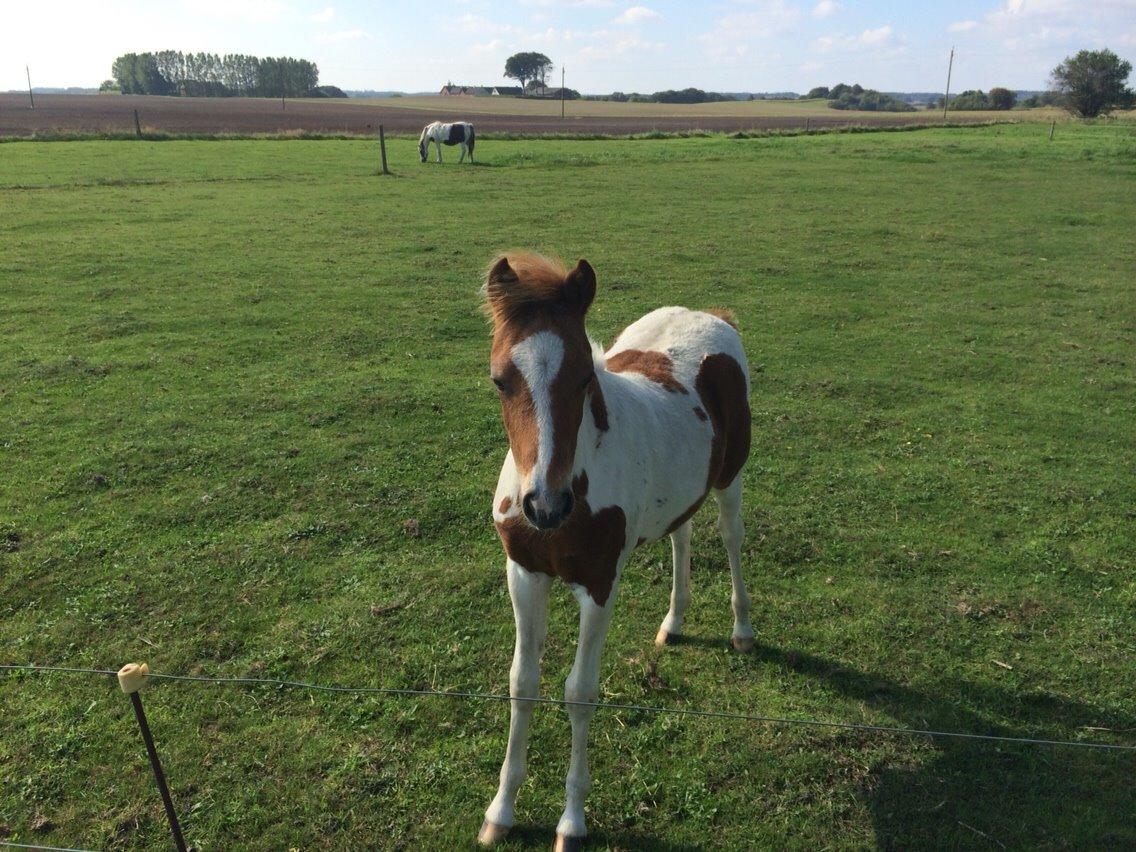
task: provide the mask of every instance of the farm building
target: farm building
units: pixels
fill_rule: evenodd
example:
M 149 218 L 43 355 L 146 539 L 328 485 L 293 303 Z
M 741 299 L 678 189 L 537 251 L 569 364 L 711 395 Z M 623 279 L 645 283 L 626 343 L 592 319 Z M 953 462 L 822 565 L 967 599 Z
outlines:
M 439 94 L 445 96 L 473 96 L 480 97 L 489 96 L 491 92 L 490 88 L 482 86 L 471 86 L 447 84 L 440 90 Z
M 523 95 L 523 89 L 518 86 L 496 86 L 492 87 L 448 84 L 441 88 L 439 94 L 445 96 L 473 96 L 477 97 L 498 96 L 510 96 L 519 97 Z
M 558 100 L 562 98 L 569 100 L 579 99 L 580 93 L 573 89 L 556 87 L 546 88 L 540 87 L 538 88 L 530 88 L 526 97 L 541 99 L 551 99 Z

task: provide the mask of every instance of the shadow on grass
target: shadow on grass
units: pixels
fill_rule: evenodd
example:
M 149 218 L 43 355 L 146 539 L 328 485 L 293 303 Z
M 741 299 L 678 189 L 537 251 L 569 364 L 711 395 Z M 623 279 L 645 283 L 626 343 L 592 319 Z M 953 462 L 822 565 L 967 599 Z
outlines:
M 661 839 L 654 835 L 633 831 L 590 829 L 585 844 L 585 850 L 608 849 L 641 850 L 657 850 L 657 852 L 702 852 L 709 847 L 698 845 L 672 843 Z M 545 826 L 518 825 L 511 829 L 508 836 L 509 848 L 518 847 L 526 849 L 551 849 L 556 839 L 555 830 Z
M 467 162 L 463 163 L 459 163 L 455 161 L 451 163 L 447 161 L 440 164 L 432 160 L 427 163 L 415 163 L 413 167 L 419 167 L 423 168 L 430 166 L 437 168 L 445 168 L 452 167 L 465 169 L 470 168 L 484 169 L 489 168 L 503 168 L 502 164 L 492 162 L 476 161 L 472 163 Z
M 913 756 L 907 764 L 886 766 L 870 775 L 862 793 L 872 815 L 878 845 L 883 848 L 925 848 L 929 847 L 1008 848 L 1019 847 L 1136 848 L 1136 786 L 1131 783 L 1136 754 L 1094 749 L 934 738 L 932 756 Z M 819 656 L 757 644 L 751 658 L 755 665 L 776 665 L 816 681 L 836 695 L 865 704 L 895 720 L 896 726 L 1022 738 L 1069 739 L 1067 732 L 1091 727 L 1125 731 L 1136 728 L 1136 718 L 1040 691 L 1018 691 L 956 680 L 940 693 L 917 691 L 876 673 L 860 671 Z M 721 641 L 694 639 L 685 643 L 720 648 Z M 1101 730 L 1093 738 L 1109 736 Z

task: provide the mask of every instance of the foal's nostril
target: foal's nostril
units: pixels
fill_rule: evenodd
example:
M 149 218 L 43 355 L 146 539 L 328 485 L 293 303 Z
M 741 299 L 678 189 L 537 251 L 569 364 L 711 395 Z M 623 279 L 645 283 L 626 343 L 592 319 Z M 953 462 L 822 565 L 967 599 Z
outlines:
M 573 499 L 571 492 L 565 491 L 550 495 L 539 496 L 536 490 L 526 493 L 522 499 L 522 507 L 524 515 L 533 525 L 542 530 L 548 530 L 558 528 L 572 511 Z

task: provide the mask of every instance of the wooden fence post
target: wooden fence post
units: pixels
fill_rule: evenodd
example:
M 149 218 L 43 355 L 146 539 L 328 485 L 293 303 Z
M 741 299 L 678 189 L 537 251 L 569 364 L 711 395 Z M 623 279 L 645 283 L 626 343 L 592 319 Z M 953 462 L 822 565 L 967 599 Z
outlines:
M 137 108 L 133 112 L 134 118 L 134 122 L 136 133 L 136 139 L 142 139 L 142 133 L 141 129 L 140 124 L 139 114 Z
M 385 138 L 384 127 L 381 122 L 379 125 L 379 136 L 381 155 L 381 166 L 383 175 L 389 175 L 390 173 L 388 168 L 385 144 Z
M 1054 136 L 1055 126 L 1056 123 L 1054 119 L 1051 124 L 1051 128 L 1049 136 L 1049 140 L 1052 141 Z

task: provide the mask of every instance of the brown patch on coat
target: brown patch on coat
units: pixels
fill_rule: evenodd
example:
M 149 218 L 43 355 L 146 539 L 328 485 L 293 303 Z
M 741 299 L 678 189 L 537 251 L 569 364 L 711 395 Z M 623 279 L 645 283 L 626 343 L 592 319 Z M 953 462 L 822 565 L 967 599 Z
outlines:
M 687 394 L 688 390 L 674 376 L 672 360 L 666 353 L 654 350 L 645 350 L 627 349 L 609 356 L 606 361 L 606 369 L 610 372 L 618 373 L 625 372 L 636 372 L 659 384 L 669 392 Z
M 588 481 L 586 472 L 582 472 L 572 482 L 575 505 L 571 515 L 561 526 L 551 531 L 539 531 L 519 516 L 495 524 L 508 556 L 528 571 L 544 573 L 559 578 L 566 583 L 582 585 L 598 606 L 603 606 L 610 596 L 619 557 L 625 545 L 626 518 L 621 507 L 612 506 L 593 513 L 587 501 Z
M 586 396 L 591 396 L 590 405 L 598 426 L 607 426 L 607 413 L 598 390 L 590 343 L 584 328 L 584 316 L 595 294 L 595 271 L 582 259 L 570 273 L 558 262 L 532 253 L 512 252 L 498 257 L 489 269 L 485 287 L 486 309 L 494 324 L 491 364 L 493 379 L 501 385 L 502 417 L 518 471 L 526 476 L 536 463 L 539 437 L 532 393 L 510 356 L 514 345 L 544 330 L 556 334 L 564 345 L 564 354 L 559 371 L 549 390 L 552 405 L 553 445 L 548 475 L 549 487 L 560 487 L 572 468 Z
M 725 489 L 740 472 L 749 453 L 751 438 L 751 415 L 746 389 L 746 378 L 737 360 L 726 354 L 720 353 L 704 357 L 695 380 L 695 387 L 710 418 L 714 432 L 712 441 L 707 483 L 707 488 Z
M 608 414 L 601 386 L 598 379 L 593 381 L 590 391 L 590 407 L 594 422 L 596 427 L 599 432 L 606 432 L 609 428 Z
M 512 505 L 512 500 L 509 496 L 505 496 L 501 501 L 498 508 L 499 514 L 506 515 Z
M 740 330 L 735 314 L 728 309 L 706 309 L 704 312 L 724 321 L 736 330 Z
M 672 534 L 693 517 L 705 500 L 708 493 L 708 491 L 701 495 L 691 506 L 674 520 L 666 529 L 666 534 Z
M 712 489 L 723 489 L 730 485 L 741 469 L 749 453 L 751 436 L 750 429 L 751 416 L 746 389 L 745 375 L 737 361 L 729 355 L 717 354 L 704 357 L 695 381 L 695 386 L 706 410 L 695 408 L 695 413 L 705 420 L 707 410 L 713 428 L 708 469 L 706 490 L 691 506 L 672 521 L 666 530 L 667 535 L 675 532 L 696 513 Z
M 536 421 L 535 405 L 530 391 L 521 373 L 506 353 L 500 367 L 493 370 L 494 379 L 502 383 L 506 390 L 501 390 L 501 404 L 502 418 L 517 468 L 523 473 L 532 469 L 537 460 L 539 432 Z

